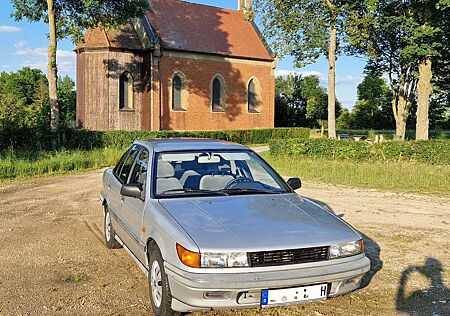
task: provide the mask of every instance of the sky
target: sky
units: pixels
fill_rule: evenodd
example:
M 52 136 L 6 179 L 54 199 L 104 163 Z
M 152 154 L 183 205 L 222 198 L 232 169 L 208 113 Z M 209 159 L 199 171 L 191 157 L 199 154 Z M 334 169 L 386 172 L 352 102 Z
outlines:
M 30 23 L 25 20 L 17 22 L 9 16 L 13 9 L 10 0 L 1 0 L 0 5 L 0 72 L 4 71 L 9 72 L 18 70 L 26 66 L 42 69 L 46 73 L 48 38 L 47 40 L 48 26 L 42 22 Z M 336 93 L 338 99 L 344 107 L 351 109 L 356 101 L 356 88 L 363 78 L 363 69 L 366 61 L 360 58 L 342 56 L 337 60 L 336 69 Z M 315 63 L 299 69 L 293 67 L 293 60 L 290 56 L 278 61 L 276 75 L 285 75 L 291 73 L 297 73 L 305 75 L 313 74 L 319 76 L 322 85 L 327 88 L 328 64 L 326 58 L 321 58 Z M 69 39 L 59 41 L 57 55 L 59 70 L 59 75 L 67 75 L 75 79 L 76 62 L 73 43 Z M 232 9 L 237 9 L 239 0 L 188 0 L 191 2 Z

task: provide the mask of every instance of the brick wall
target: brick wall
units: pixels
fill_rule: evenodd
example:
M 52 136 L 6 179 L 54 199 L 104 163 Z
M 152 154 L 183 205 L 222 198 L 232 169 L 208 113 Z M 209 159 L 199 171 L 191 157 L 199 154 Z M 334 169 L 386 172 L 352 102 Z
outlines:
M 160 68 L 162 84 L 162 109 L 161 130 L 211 130 L 230 129 L 269 128 L 274 127 L 274 85 L 273 62 L 231 59 L 214 56 L 176 52 L 165 52 L 160 62 Z M 171 105 L 171 78 L 176 71 L 181 71 L 187 79 L 188 92 L 187 111 L 173 111 Z M 225 112 L 212 112 L 210 95 L 212 78 L 217 74 L 223 75 L 226 83 L 227 95 L 226 101 L 227 107 Z M 252 77 L 257 77 L 262 89 L 262 104 L 260 113 L 249 113 L 247 106 L 247 87 L 249 82 Z M 155 93 L 155 102 L 158 98 Z M 157 101 L 154 106 L 158 106 Z
M 149 53 L 140 55 L 124 51 L 104 49 L 80 51 L 77 56 L 77 122 L 80 127 L 95 130 L 159 130 L 208 130 L 266 128 L 274 127 L 274 63 L 270 61 L 255 61 L 244 59 L 231 59 L 218 56 L 165 51 L 159 62 L 159 74 L 157 63 L 154 64 L 151 83 L 150 65 L 151 61 Z M 125 71 L 131 72 L 134 80 L 134 111 L 119 111 L 119 77 Z M 186 111 L 171 110 L 171 80 L 175 72 L 182 72 L 187 85 Z M 226 112 L 213 112 L 211 105 L 211 90 L 212 78 L 219 73 L 226 83 Z M 249 81 L 255 77 L 261 86 L 261 113 L 249 113 L 247 106 L 247 89 Z M 159 75 L 161 76 L 161 99 L 159 93 Z M 161 120 L 159 113 L 161 108 Z

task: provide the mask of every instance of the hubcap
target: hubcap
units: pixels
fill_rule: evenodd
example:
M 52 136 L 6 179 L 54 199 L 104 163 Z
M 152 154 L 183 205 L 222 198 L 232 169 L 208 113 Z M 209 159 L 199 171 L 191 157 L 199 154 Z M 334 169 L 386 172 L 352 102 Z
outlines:
M 162 298 L 162 282 L 161 271 L 160 266 L 157 260 L 154 260 L 152 264 L 150 278 L 150 283 L 153 301 L 154 304 L 157 309 L 161 306 Z
M 108 212 L 106 212 L 105 219 L 105 236 L 107 241 L 109 242 L 111 238 L 111 228 L 110 213 Z

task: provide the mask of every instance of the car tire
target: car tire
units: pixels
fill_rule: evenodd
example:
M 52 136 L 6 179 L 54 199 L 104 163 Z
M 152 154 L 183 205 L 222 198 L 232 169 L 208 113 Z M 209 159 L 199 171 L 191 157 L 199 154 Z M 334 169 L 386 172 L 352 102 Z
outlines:
M 172 297 L 167 276 L 165 272 L 161 253 L 158 247 L 154 243 L 148 248 L 152 250 L 149 255 L 149 272 L 148 277 L 149 289 L 151 305 L 155 316 L 176 316 L 183 315 L 179 312 L 173 311 L 171 308 Z
M 118 249 L 122 247 L 119 243 L 115 238 L 116 234 L 115 235 L 115 231 L 111 222 L 111 215 L 107 205 L 105 205 L 104 226 L 104 237 L 107 248 L 112 249 Z

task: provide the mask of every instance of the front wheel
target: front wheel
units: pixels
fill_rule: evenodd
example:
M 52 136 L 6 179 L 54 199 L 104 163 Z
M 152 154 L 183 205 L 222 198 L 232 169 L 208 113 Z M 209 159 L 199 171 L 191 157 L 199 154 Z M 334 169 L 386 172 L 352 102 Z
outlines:
M 150 294 L 151 303 L 153 311 L 156 316 L 178 316 L 182 314 L 174 311 L 171 308 L 172 297 L 167 276 L 164 270 L 162 255 L 156 245 L 153 245 L 152 250 L 149 256 L 149 274 L 148 278 Z

